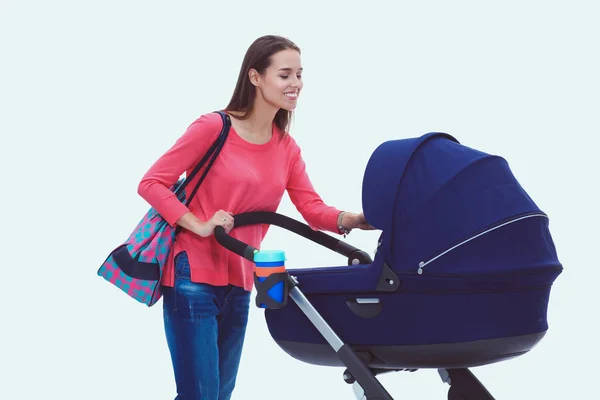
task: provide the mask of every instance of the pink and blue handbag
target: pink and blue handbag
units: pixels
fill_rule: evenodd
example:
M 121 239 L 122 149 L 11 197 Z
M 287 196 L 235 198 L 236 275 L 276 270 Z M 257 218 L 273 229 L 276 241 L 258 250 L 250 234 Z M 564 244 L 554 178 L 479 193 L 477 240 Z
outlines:
M 111 252 L 99 269 L 97 273 L 133 298 L 150 307 L 156 303 L 162 296 L 160 284 L 164 268 L 179 229 L 169 225 L 154 208 L 151 208 L 137 225 L 126 241 Z M 223 127 L 220 134 L 199 163 L 186 179 L 181 179 L 170 188 L 184 204 L 188 205 L 206 176 L 225 142 L 228 134 L 231 123 L 228 114 L 218 111 L 223 120 Z M 189 197 L 186 198 L 185 188 L 188 184 L 200 170 L 210 157 L 212 157 Z

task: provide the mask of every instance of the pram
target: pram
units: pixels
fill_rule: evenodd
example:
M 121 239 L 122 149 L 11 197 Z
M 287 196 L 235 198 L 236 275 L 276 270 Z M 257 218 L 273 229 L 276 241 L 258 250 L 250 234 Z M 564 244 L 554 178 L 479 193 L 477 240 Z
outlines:
M 547 312 L 551 286 L 562 270 L 548 226 L 548 219 L 518 183 L 505 159 L 464 146 L 449 134 L 434 132 L 415 138 L 388 141 L 378 146 L 369 160 L 364 176 L 362 190 L 363 211 L 370 224 L 381 231 L 373 261 L 367 253 L 325 233 L 314 231 L 305 224 L 277 213 L 253 212 L 235 215 L 236 225 L 267 224 L 283 227 L 349 258 L 347 266 L 289 269 L 261 281 L 255 278 L 257 293 L 256 303 L 266 304 L 265 317 L 271 337 L 289 355 L 301 361 L 318 365 L 344 367 L 343 379 L 353 385 L 357 399 L 378 400 L 393 399 L 375 376 L 385 372 L 437 369 L 443 382 L 449 383 L 448 399 L 494 399 L 468 368 L 504 361 L 527 353 L 543 338 L 548 329 Z M 221 245 L 251 261 L 258 250 L 226 234 L 220 227 L 214 234 Z M 283 303 L 269 297 L 268 292 L 278 282 L 286 283 Z

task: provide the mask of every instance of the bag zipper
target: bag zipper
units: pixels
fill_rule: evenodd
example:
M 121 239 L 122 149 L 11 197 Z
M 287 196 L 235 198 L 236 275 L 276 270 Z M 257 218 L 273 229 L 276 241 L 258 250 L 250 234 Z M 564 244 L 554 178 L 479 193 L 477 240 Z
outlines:
M 468 242 L 486 234 L 500 228 L 510 224 L 524 219 L 536 217 L 541 217 L 548 218 L 546 214 L 540 213 L 533 214 L 527 215 L 512 219 L 501 224 L 488 229 L 461 242 L 439 254 L 428 261 L 421 261 L 418 266 L 417 273 L 422 276 L 423 272 L 423 268 L 432 262 L 436 260 L 455 249 L 467 243 Z

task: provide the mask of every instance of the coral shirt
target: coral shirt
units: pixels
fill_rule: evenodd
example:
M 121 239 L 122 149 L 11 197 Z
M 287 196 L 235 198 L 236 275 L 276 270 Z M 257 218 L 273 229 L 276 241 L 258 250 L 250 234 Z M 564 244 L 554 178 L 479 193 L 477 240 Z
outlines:
M 340 210 L 325 204 L 315 191 L 307 175 L 300 148 L 289 134 L 283 135 L 274 124 L 272 138 L 266 144 L 253 144 L 241 138 L 231 126 L 227 140 L 203 182 L 188 207 L 181 203 L 170 189 L 184 172 L 189 175 L 222 130 L 222 119 L 218 113 L 208 113 L 194 121 L 172 147 L 153 164 L 139 183 L 138 192 L 172 227 L 188 211 L 193 212 L 201 221 L 207 221 L 220 209 L 236 214 L 253 211 L 276 211 L 286 189 L 295 206 L 311 228 L 338 233 L 337 220 Z M 162 285 L 174 286 L 174 255 L 185 250 L 189 258 L 192 281 L 220 286 L 232 284 L 250 291 L 253 286 L 254 264 L 221 246 L 213 235 L 203 238 L 183 228 L 178 234 L 163 274 Z M 232 229 L 230 235 L 258 249 L 268 229 L 267 225 L 250 225 Z M 202 173 L 203 168 L 186 187 L 188 197 Z

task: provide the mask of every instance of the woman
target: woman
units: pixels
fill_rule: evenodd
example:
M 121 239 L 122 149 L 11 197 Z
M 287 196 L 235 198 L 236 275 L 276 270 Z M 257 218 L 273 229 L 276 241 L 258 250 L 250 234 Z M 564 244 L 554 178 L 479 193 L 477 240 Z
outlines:
M 252 211 L 276 211 L 286 190 L 302 216 L 313 229 L 330 231 L 340 234 L 355 229 L 372 229 L 362 214 L 344 212 L 325 204 L 315 191 L 307 175 L 299 146 L 287 133 L 291 116 L 302 88 L 300 50 L 293 42 L 278 36 L 265 36 L 255 40 L 246 53 L 232 98 L 225 111 L 230 117 L 231 127 L 228 139 L 188 208 L 178 200 L 169 189 L 185 171 L 190 172 L 217 137 L 222 127 L 222 118 L 216 113 L 206 114 L 197 119 L 177 141 L 148 171 L 139 184 L 138 193 L 172 225 L 181 227 L 162 281 L 164 300 L 164 321 L 167 340 L 171 355 L 179 399 L 229 400 L 235 384 L 246 327 L 250 296 L 253 285 L 253 264 L 219 245 L 214 238 L 213 231 L 216 226 L 221 226 L 234 237 L 259 249 L 268 228 L 259 225 L 240 227 L 232 231 L 235 214 Z

